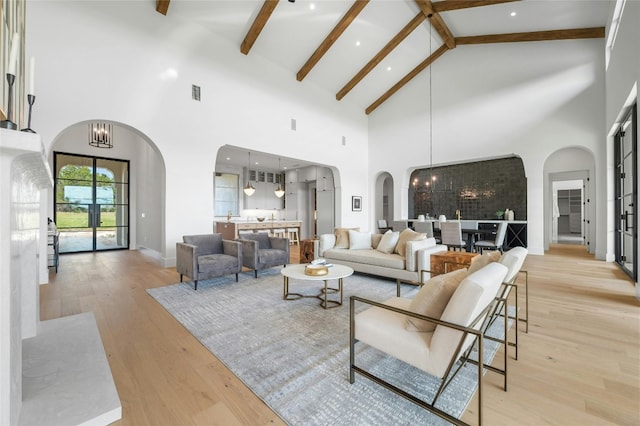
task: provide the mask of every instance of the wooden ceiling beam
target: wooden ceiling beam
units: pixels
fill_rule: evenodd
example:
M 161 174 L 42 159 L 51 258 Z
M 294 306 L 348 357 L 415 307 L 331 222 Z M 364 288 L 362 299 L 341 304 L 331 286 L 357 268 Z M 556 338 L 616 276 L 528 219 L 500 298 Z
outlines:
M 522 1 L 520 0 L 443 0 L 432 4 L 433 9 L 436 13 L 462 9 L 493 5 L 517 1 Z
M 427 19 L 425 15 L 421 12 L 420 12 L 395 36 L 343 87 L 336 95 L 336 99 L 340 100 L 347 94 L 392 51 L 410 34 L 423 22 Z
M 270 17 L 272 13 L 278 4 L 279 0 L 265 0 L 258 14 L 254 20 L 240 47 L 241 53 L 247 55 L 251 49 Z
M 449 49 L 454 49 L 456 46 L 454 37 L 450 30 L 442 18 L 434 9 L 432 2 L 428 0 L 415 0 L 421 11 L 430 21 L 431 24 L 438 33 Z
M 166 16 L 169 7 L 170 1 L 171 0 L 156 0 L 156 11 Z
M 342 34 L 369 2 L 369 0 L 356 0 L 347 13 L 342 18 L 320 45 L 297 73 L 296 77 L 298 81 L 302 81 L 306 76 Z
M 596 27 L 594 28 L 582 28 L 576 29 L 556 30 L 529 32 L 502 34 L 485 35 L 461 37 L 456 37 L 455 41 L 457 45 L 487 44 L 492 43 L 502 43 L 521 42 L 542 41 L 565 40 L 575 39 L 602 38 L 605 36 L 605 27 Z
M 445 43 L 427 58 L 417 66 L 398 82 L 388 90 L 366 109 L 365 111 L 367 115 L 374 111 L 379 106 L 399 90 L 411 80 L 420 73 L 441 56 L 449 49 L 447 45 Z

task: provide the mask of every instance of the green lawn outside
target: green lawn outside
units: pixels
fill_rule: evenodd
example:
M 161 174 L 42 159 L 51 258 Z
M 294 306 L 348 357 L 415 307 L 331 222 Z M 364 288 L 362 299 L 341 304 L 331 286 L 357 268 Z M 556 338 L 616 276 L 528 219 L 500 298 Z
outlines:
M 56 226 L 61 229 L 76 228 L 87 228 L 89 223 L 88 220 L 88 214 L 85 212 L 58 212 L 56 216 Z M 101 212 L 101 219 L 102 223 L 100 227 L 116 227 L 116 216 L 115 212 Z

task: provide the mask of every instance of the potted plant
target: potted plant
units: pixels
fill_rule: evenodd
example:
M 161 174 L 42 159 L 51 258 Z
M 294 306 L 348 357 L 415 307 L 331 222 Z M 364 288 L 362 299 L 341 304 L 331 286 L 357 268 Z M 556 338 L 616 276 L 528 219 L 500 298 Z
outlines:
M 498 220 L 503 220 L 504 218 L 504 211 L 502 210 L 498 210 L 497 212 L 496 210 L 496 215 Z

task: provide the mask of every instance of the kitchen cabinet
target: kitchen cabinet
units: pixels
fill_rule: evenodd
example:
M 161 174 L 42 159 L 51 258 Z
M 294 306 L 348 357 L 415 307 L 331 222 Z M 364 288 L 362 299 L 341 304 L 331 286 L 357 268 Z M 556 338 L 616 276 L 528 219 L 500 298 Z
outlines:
M 247 175 L 251 183 L 255 188 L 255 192 L 251 197 L 244 195 L 245 205 L 244 203 L 245 209 L 278 210 L 283 209 L 283 199 L 276 196 L 275 191 L 281 178 L 275 176 L 280 176 L 278 173 L 255 170 L 249 170 Z

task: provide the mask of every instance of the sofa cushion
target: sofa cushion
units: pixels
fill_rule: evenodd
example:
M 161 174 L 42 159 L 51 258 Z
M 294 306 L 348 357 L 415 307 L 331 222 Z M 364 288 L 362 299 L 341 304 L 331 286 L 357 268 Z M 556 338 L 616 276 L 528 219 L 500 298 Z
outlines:
M 365 264 L 402 270 L 405 269 L 405 262 L 404 258 L 396 254 L 385 254 L 373 249 L 367 250 L 360 250 L 338 249 L 335 248 L 324 251 L 324 258 L 339 261 L 346 261 Z
M 436 276 L 426 281 L 418 293 L 412 300 L 407 310 L 423 315 L 439 319 L 453 294 L 462 280 L 468 275 L 467 269 L 460 269 L 449 273 Z M 405 328 L 410 331 L 430 332 L 435 330 L 437 324 L 415 318 L 407 317 L 406 321 Z
M 352 230 L 349 230 L 349 249 L 356 250 L 371 249 L 371 233 L 367 232 L 360 232 Z
M 238 269 L 238 258 L 234 256 L 223 254 L 212 254 L 208 255 L 198 256 L 198 273 L 215 274 L 222 274 L 224 271 Z
M 498 262 L 504 265 L 508 268 L 508 272 L 505 278 L 505 282 L 512 283 L 520 270 L 526 257 L 528 253 L 527 249 L 523 247 L 515 247 L 510 250 L 502 254 Z
M 468 271 L 469 273 L 473 273 L 481 269 L 488 264 L 493 262 L 497 262 L 500 260 L 501 254 L 498 250 L 487 252 L 479 256 L 475 256 L 471 261 Z
M 408 228 L 400 232 L 398 240 L 394 252 L 404 257 L 406 253 L 406 245 L 407 241 L 421 240 L 426 238 L 426 234 L 416 232 Z
M 196 253 L 195 252 L 196 257 L 199 256 L 211 254 L 223 253 L 222 234 L 203 234 L 201 235 L 184 235 L 183 238 L 184 243 L 185 243 L 197 246 Z
M 335 228 L 334 234 L 336 235 L 336 239 L 335 248 L 349 248 L 349 230 L 359 231 L 361 229 L 358 227 L 354 228 Z
M 280 263 L 285 264 L 289 262 L 286 255 L 286 251 L 275 249 L 259 249 L 258 254 L 258 262 L 261 264 L 276 264 Z
M 388 229 L 382 237 L 380 242 L 377 247 L 377 250 L 383 253 L 389 254 L 393 253 L 399 238 L 399 232 L 395 232 Z
M 266 233 L 255 233 L 251 234 L 243 235 L 243 238 L 255 241 L 259 242 L 258 243 L 258 250 L 267 249 L 271 249 L 271 245 L 269 237 L 270 236 Z

